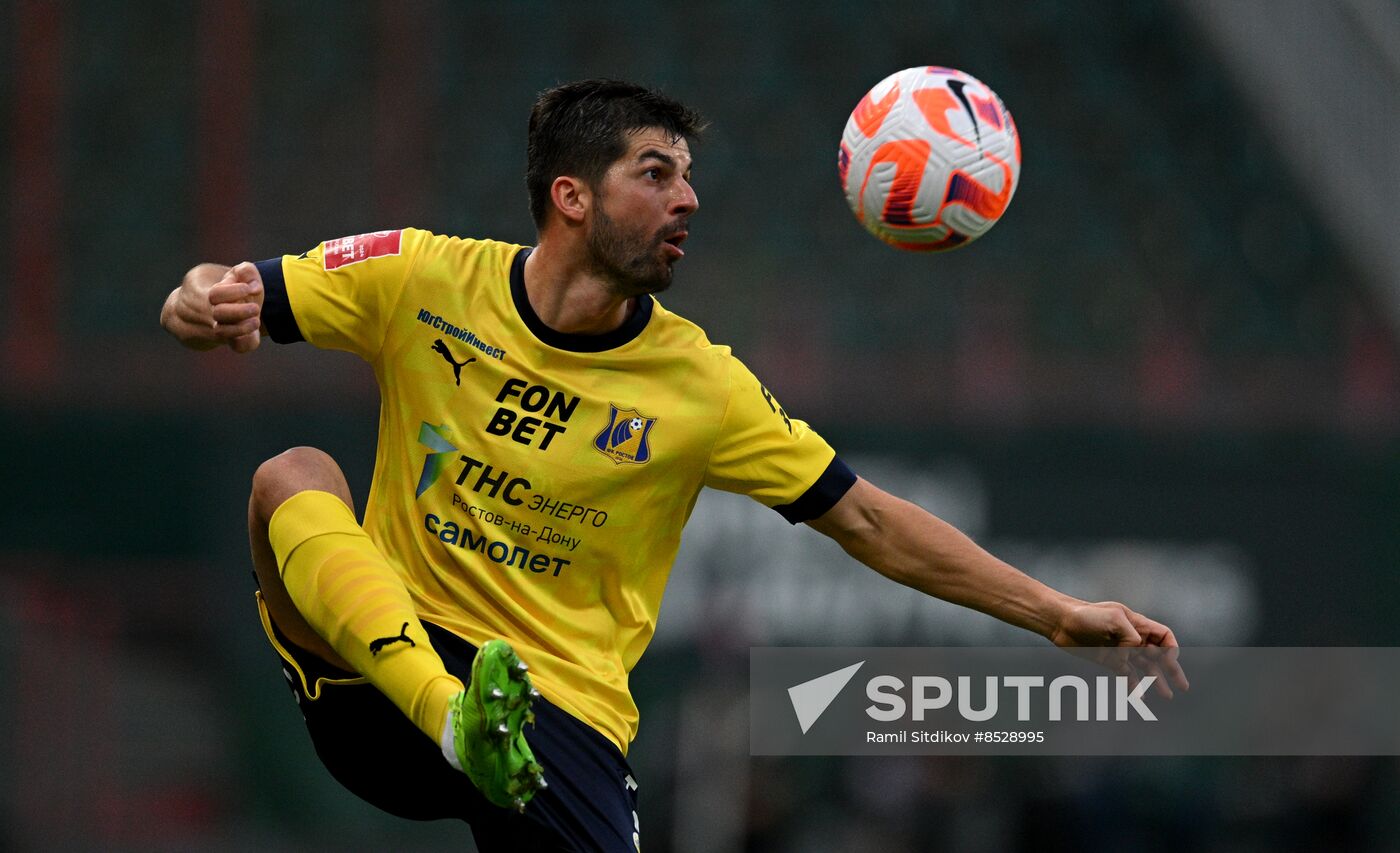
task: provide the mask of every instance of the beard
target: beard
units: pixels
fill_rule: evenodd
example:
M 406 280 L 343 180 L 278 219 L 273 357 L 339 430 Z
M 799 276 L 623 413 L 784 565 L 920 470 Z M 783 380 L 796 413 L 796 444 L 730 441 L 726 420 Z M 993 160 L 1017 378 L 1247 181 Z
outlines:
M 587 237 L 587 242 L 592 270 L 611 283 L 614 293 L 626 297 L 662 292 L 671 285 L 673 272 L 671 259 L 661 257 L 660 249 L 665 237 L 674 233 L 683 226 L 683 222 L 669 224 L 653 233 L 646 233 L 639 229 L 629 231 L 608 216 L 599 203 Z

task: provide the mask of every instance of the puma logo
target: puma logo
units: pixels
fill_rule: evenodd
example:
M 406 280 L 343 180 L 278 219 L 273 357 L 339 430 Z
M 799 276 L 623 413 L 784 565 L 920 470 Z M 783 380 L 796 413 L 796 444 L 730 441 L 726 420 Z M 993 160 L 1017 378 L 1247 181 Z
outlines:
M 407 642 L 411 647 L 416 647 L 416 642 L 406 635 L 406 629 L 410 623 L 404 622 L 399 635 L 390 637 L 375 639 L 369 645 L 369 650 L 374 657 L 386 646 L 398 642 Z
M 460 386 L 461 368 L 475 361 L 475 357 L 469 357 L 466 361 L 458 363 L 454 358 L 450 350 L 441 338 L 437 338 L 433 344 L 432 349 L 440 354 L 453 368 L 456 385 Z

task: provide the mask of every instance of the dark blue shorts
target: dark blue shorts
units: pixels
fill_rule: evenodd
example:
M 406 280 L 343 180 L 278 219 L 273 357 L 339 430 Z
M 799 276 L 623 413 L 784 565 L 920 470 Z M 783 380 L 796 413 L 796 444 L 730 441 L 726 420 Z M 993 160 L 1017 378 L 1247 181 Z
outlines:
M 637 853 L 637 785 L 631 769 L 615 745 L 591 727 L 542 698 L 535 703 L 536 724 L 525 735 L 542 766 L 549 788 L 534 797 L 523 814 L 491 805 L 461 772 L 450 767 L 437 744 L 430 740 L 377 689 L 363 679 L 332 666 L 293 644 L 264 617 L 275 639 L 287 681 L 302 712 L 316 752 L 333 777 L 355 795 L 391 814 L 412 820 L 460 819 L 468 822 L 481 853 L 497 851 L 597 851 Z M 433 645 L 451 673 L 468 683 L 475 647 L 440 626 L 424 623 Z

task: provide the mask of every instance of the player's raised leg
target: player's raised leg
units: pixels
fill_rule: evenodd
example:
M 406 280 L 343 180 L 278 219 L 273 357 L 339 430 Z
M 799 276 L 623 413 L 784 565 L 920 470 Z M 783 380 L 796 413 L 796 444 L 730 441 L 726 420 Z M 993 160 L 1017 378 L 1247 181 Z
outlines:
M 494 804 L 521 808 L 544 782 L 522 731 L 534 693 L 522 664 L 507 644 L 498 640 L 484 644 L 475 661 L 470 690 L 448 672 L 428 639 L 401 578 L 354 518 L 347 484 L 336 462 L 321 450 L 296 447 L 262 464 L 255 474 L 249 512 L 250 536 L 256 572 L 270 616 L 287 638 L 332 664 L 362 674 L 434 741 Z
M 300 446 L 261 464 L 254 477 L 249 514 L 255 564 L 271 617 L 288 638 L 338 666 L 365 675 L 430 737 L 440 737 L 451 697 L 464 688 L 459 680 L 448 673 L 425 635 L 403 582 L 356 520 L 349 504 L 348 486 L 335 460 L 320 450 Z
M 248 512 L 249 541 L 254 571 L 264 604 L 272 621 L 289 640 L 338 668 L 355 671 L 307 622 L 290 597 L 283 582 L 277 559 L 269 540 L 268 521 L 279 506 L 298 491 L 310 489 L 324 491 L 337 497 L 353 512 L 353 501 L 345 478 L 339 467 L 329 455 L 311 448 L 294 448 L 264 463 L 255 474 Z

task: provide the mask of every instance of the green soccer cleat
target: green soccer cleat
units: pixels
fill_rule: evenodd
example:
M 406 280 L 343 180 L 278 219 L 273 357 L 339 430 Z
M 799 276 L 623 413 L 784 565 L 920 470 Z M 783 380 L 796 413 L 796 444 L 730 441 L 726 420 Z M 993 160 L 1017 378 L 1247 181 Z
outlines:
M 454 696 L 450 704 L 452 743 L 457 762 L 472 782 L 491 803 L 522 811 L 535 793 L 546 788 L 541 767 L 536 760 L 523 732 L 523 726 L 535 724 L 531 704 L 539 695 L 532 685 L 525 665 L 505 640 L 495 639 L 483 644 L 473 662 L 470 682 L 465 691 Z

